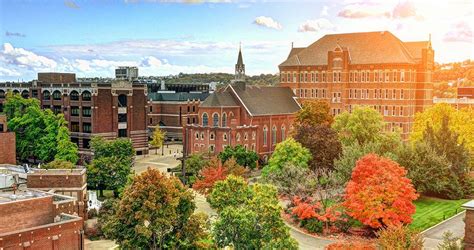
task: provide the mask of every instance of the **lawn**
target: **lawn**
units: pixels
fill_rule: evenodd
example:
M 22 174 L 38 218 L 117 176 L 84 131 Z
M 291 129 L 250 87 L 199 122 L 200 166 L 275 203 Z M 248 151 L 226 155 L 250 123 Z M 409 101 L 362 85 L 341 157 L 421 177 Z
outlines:
M 459 200 L 446 200 L 437 198 L 425 197 L 421 197 L 414 202 L 416 207 L 416 212 L 413 216 L 413 221 L 410 227 L 414 229 L 423 230 L 427 229 L 432 226 L 452 216 L 461 211 L 461 205 L 469 201 L 465 199 Z

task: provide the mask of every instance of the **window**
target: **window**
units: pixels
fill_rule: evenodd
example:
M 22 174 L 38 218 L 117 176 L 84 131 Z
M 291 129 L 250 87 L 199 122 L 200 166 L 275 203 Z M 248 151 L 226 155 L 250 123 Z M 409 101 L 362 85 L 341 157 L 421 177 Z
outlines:
M 349 82 L 352 82 L 353 81 L 353 77 L 354 73 L 351 71 L 349 74 Z
M 289 73 L 287 73 L 287 81 L 290 82 L 291 82 L 291 74 Z
M 5 99 L 5 91 L 1 90 L 0 91 L 0 99 Z
M 53 92 L 53 100 L 61 100 L 61 92 L 57 90 Z
M 205 136 L 204 138 L 204 132 L 201 132 L 201 140 L 204 140 Z
M 202 118 L 202 125 L 204 126 L 208 126 L 208 115 L 207 113 L 203 113 Z
M 88 91 L 84 91 L 82 94 L 82 100 L 85 101 L 91 101 L 91 93 Z
M 402 70 L 400 73 L 400 82 L 404 82 L 405 80 L 405 72 Z
M 214 140 L 215 139 L 215 135 L 212 131 L 210 134 L 210 140 Z
M 370 82 L 370 71 L 367 71 L 366 74 L 366 82 Z
M 311 82 L 315 82 L 315 73 L 313 73 L 315 72 L 311 73 Z
M 247 141 L 248 139 L 248 134 L 246 131 L 244 134 L 244 140 Z
M 241 135 L 242 134 L 238 133 L 236 135 L 236 141 L 240 141 L 241 139 Z
M 214 113 L 213 116 L 213 125 L 214 127 L 218 127 L 219 125 L 219 117 L 217 113 Z
M 393 81 L 396 82 L 398 78 L 397 75 L 398 77 L 398 72 L 395 70 L 393 73 Z
M 195 134 L 195 139 L 198 140 L 199 138 L 199 133 L 197 131 Z
M 121 107 L 127 107 L 127 96 L 123 94 L 122 94 L 118 96 L 118 106 Z
M 214 153 L 215 149 L 215 146 L 214 145 L 210 145 L 209 147 L 209 151 L 212 153 Z
M 119 129 L 118 132 L 118 137 L 127 137 L 127 129 Z
M 284 125 L 282 125 L 281 130 L 281 140 L 284 141 L 286 137 L 285 133 L 285 129 L 286 130 Z
M 303 73 L 304 75 L 304 82 L 308 82 L 308 74 L 307 73 Z
M 82 109 L 83 113 L 82 111 L 84 117 L 91 117 L 91 107 L 83 107 Z
M 228 114 L 224 113 L 222 115 L 222 127 L 226 127 L 227 125 L 227 115 Z
M 265 126 L 263 129 L 263 145 L 266 146 L 267 146 L 267 138 L 268 128 Z
M 91 123 L 83 123 L 83 132 L 86 133 L 91 133 Z
M 80 110 L 79 112 L 79 107 L 75 106 L 72 106 L 71 109 L 71 116 L 79 116 Z
M 293 82 L 297 82 L 297 74 L 295 73 L 293 73 Z
M 396 99 L 396 90 L 394 89 L 392 93 L 392 99 Z
M 319 82 L 319 72 L 316 72 L 315 75 L 315 82 Z
M 403 106 L 400 106 L 399 111 L 399 116 L 404 116 L 403 110 Z
M 390 73 L 391 72 L 387 71 L 385 73 L 385 82 L 389 82 L 390 80 Z
M 251 146 L 251 150 L 254 151 L 255 151 L 255 144 L 252 144 Z
M 322 72 L 322 82 L 326 82 L 326 73 L 324 72 Z
M 26 99 L 27 98 L 29 97 L 29 91 L 28 90 L 24 90 L 23 92 L 22 90 L 21 96 Z
M 404 91 L 402 88 L 400 91 L 400 99 L 404 99 Z
M 79 93 L 77 91 L 73 90 L 70 94 L 70 100 L 76 101 L 79 100 Z
M 276 126 L 273 126 L 272 131 L 272 143 L 273 145 L 276 144 L 277 140 L 277 131 Z
M 256 138 L 256 132 L 252 132 L 252 140 L 255 140 Z
M 383 82 L 383 71 L 380 70 L 379 73 L 379 82 Z
M 378 79 L 378 71 L 374 71 L 374 77 L 373 81 L 376 82 Z
M 299 82 L 303 82 L 303 73 L 298 74 L 300 75 Z
M 223 141 L 227 141 L 227 135 L 225 132 L 223 135 Z
M 118 122 L 122 123 L 123 122 L 127 122 L 127 114 L 118 114 Z M 84 111 L 83 109 L 83 114 L 85 117 Z M 90 117 L 90 114 L 89 115 Z
M 57 114 L 61 113 L 62 108 L 60 107 L 62 106 L 56 105 L 54 106 L 53 107 L 53 111 L 56 115 Z
M 90 139 L 83 139 L 83 148 L 88 149 L 90 148 Z
M 79 122 L 71 122 L 71 132 L 78 132 L 80 131 Z
M 364 71 L 363 70 L 361 78 L 361 82 L 365 82 L 365 80 L 366 72 Z

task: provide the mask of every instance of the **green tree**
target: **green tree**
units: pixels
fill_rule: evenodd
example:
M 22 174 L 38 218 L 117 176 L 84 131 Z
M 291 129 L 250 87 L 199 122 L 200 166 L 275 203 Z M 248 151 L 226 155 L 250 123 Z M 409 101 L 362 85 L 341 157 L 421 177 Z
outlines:
M 209 161 L 205 159 L 203 154 L 198 153 L 194 153 L 187 157 L 185 161 L 186 170 L 188 173 L 192 173 L 193 175 L 197 175 L 204 167 L 208 165 Z
M 208 236 L 203 229 L 207 227 L 200 224 L 203 220 L 191 216 L 196 208 L 191 191 L 182 185 L 180 181 L 174 177 L 168 177 L 156 170 L 149 168 L 147 171 L 134 177 L 130 185 L 126 187 L 115 214 L 109 223 L 106 224 L 105 232 L 107 237 L 114 239 L 123 249 L 173 249 L 192 248 L 195 242 L 199 241 Z M 188 223 L 193 223 L 192 228 L 189 228 Z
M 53 161 L 43 165 L 42 168 L 47 169 L 73 169 L 75 166 L 71 162 L 63 160 L 62 160 L 57 159 Z
M 220 211 L 226 207 L 231 206 L 235 207 L 245 202 L 251 197 L 252 193 L 251 189 L 243 178 L 231 175 L 229 175 L 224 181 L 220 181 L 216 182 L 209 196 L 208 195 L 208 200 L 212 208 L 217 209 L 215 210 Z
M 263 170 L 261 175 L 265 176 L 274 171 L 281 171 L 284 165 L 289 164 L 304 168 L 308 168 L 308 163 L 311 159 L 311 155 L 310 151 L 292 138 L 289 138 L 284 141 L 277 144 L 273 153 L 268 162 L 268 164 Z
M 328 103 L 324 101 L 310 100 L 305 100 L 302 104 L 301 110 L 297 113 L 296 118 L 296 122 L 297 126 L 307 125 L 308 126 L 314 126 L 324 124 L 329 125 L 333 123 L 333 117 L 330 112 L 330 107 Z
M 298 196 L 303 197 L 307 197 L 312 196 L 316 187 L 317 183 L 318 183 L 313 171 L 307 168 L 303 168 L 290 164 L 284 165 L 281 171 L 275 171 L 271 172 L 266 176 L 262 178 L 264 183 L 268 183 L 273 185 L 277 188 L 279 193 L 287 196 L 288 197 Z
M 113 190 L 116 197 L 127 182 L 130 174 L 132 173 L 133 160 L 135 153 L 132 143 L 130 139 L 121 138 L 113 140 L 106 140 L 101 137 L 93 137 L 90 143 L 94 157 L 91 163 L 87 166 L 88 172 L 88 186 L 99 191 L 102 198 L 103 196 L 103 190 Z
M 235 158 L 237 162 L 240 166 L 247 167 L 251 169 L 255 169 L 256 168 L 256 164 L 259 158 L 256 152 L 248 150 L 247 150 L 241 145 L 236 145 L 235 147 L 227 146 L 225 148 L 221 153 L 219 153 L 218 157 L 224 164 L 228 159 L 233 158 Z
M 7 116 L 9 128 L 16 133 L 17 154 L 23 162 L 32 157 L 35 161 L 38 159 L 44 162 L 48 162 L 57 159 L 69 161 L 74 164 L 79 160 L 77 145 L 71 142 L 69 136 L 69 131 L 67 127 L 67 123 L 62 114 L 55 115 L 51 110 L 41 110 L 40 105 L 38 100 L 33 98 L 29 99 L 22 98 L 19 94 L 13 94 L 9 92 L 5 103 L 5 113 Z
M 337 134 L 330 126 L 325 124 L 311 126 L 307 125 L 302 125 L 297 127 L 294 139 L 298 142 L 302 144 L 302 146 L 310 150 L 312 157 L 309 163 L 309 168 L 314 171 L 318 169 L 334 169 L 334 161 L 341 155 L 342 151 L 342 146 L 338 138 Z
M 166 132 L 161 130 L 160 128 L 156 127 L 153 132 L 152 137 L 152 141 L 151 139 L 150 144 L 156 148 L 155 154 L 157 153 L 157 149 L 163 147 L 164 140 L 165 138 Z

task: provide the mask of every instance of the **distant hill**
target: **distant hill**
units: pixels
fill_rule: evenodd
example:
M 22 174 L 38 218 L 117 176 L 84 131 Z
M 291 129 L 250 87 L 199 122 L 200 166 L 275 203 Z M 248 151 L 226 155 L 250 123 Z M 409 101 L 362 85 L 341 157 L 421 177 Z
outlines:
M 167 77 L 164 79 L 166 83 L 205 83 L 216 82 L 222 84 L 226 84 L 231 82 L 234 78 L 234 74 L 220 73 L 208 73 L 202 74 L 198 73 L 194 74 L 190 74 L 180 73 L 179 75 Z M 279 74 L 260 74 L 262 75 L 250 76 L 246 76 L 247 83 L 251 85 L 267 85 L 274 86 L 279 83 Z

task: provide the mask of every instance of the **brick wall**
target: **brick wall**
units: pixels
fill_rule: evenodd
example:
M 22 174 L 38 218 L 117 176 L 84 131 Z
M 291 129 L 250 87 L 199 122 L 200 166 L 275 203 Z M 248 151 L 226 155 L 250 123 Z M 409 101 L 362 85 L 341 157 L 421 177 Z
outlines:
M 465 250 L 474 250 L 474 210 L 466 210 L 465 225 L 465 237 L 464 235 Z
M 86 184 L 86 180 L 84 175 L 70 175 L 66 174 L 62 175 L 57 174 L 53 175 L 42 174 L 41 172 L 37 174 L 28 174 L 27 183 L 28 188 L 82 188 Z
M 5 132 L 7 133 L 0 132 L 0 164 L 16 164 L 16 142 L 15 133 L 13 132 Z
M 0 204 L 0 209 L 1 213 L 0 220 L 0 234 L 13 231 L 42 225 L 52 223 L 54 218 L 52 196 L 45 196 L 47 197 L 35 198 Z

